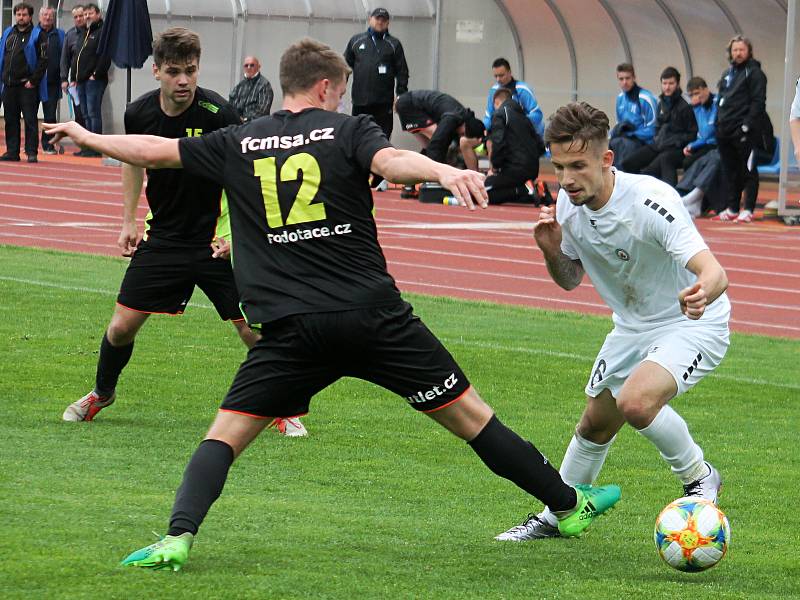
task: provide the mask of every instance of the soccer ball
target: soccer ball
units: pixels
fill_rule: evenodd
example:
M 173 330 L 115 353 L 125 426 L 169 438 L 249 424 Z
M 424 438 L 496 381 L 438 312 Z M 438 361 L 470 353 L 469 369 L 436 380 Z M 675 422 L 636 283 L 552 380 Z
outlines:
M 654 541 L 659 554 L 668 565 L 678 570 L 686 572 L 699 572 L 714 566 L 723 558 L 727 550 L 731 535 L 727 517 L 711 501 L 694 497 L 684 497 L 673 501 L 662 510 L 656 521 L 654 533 Z

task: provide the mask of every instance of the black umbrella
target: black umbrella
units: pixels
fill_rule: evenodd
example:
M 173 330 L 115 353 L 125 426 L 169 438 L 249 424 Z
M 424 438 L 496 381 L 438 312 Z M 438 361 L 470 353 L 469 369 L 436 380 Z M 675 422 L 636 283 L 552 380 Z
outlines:
M 126 101 L 131 102 L 131 68 L 141 69 L 147 57 L 152 54 L 152 30 L 148 8 L 146 0 L 110 0 L 106 12 L 98 50 L 98 54 L 109 57 L 118 68 L 127 68 L 127 84 Z

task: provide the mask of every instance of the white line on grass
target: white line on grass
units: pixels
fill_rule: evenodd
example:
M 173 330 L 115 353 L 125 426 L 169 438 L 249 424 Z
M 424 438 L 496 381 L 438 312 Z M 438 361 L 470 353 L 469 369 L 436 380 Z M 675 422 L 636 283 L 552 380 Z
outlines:
M 444 343 L 457 344 L 501 351 L 518 352 L 556 357 L 591 363 L 595 357 L 565 352 L 561 352 L 545 349 L 515 346 L 468 340 L 461 338 L 454 338 L 440 337 Z M 87 293 L 93 293 L 110 296 L 116 296 L 118 292 L 104 289 L 65 285 L 57 283 L 6 276 L 0 276 L 0 281 L 6 281 L 52 288 L 70 291 L 77 291 Z M 712 373 L 710 377 L 725 380 L 756 385 L 767 385 L 784 389 L 800 390 L 800 385 L 795 384 Z M 188 306 L 212 310 L 213 306 L 194 302 L 190 302 Z

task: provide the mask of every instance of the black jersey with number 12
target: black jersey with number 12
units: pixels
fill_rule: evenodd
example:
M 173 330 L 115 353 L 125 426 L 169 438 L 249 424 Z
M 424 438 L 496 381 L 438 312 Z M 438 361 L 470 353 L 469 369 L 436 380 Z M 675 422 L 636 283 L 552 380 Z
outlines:
M 372 213 L 373 203 L 368 181 L 373 155 L 390 145 L 380 128 L 367 116 L 354 117 L 311 107 L 298 113 L 279 111 L 271 116 L 197 138 L 182 139 L 179 147 L 183 166 L 190 174 L 208 176 L 224 186 L 228 199 L 232 231 L 234 272 L 244 311 L 250 323 L 266 323 L 294 314 L 345 310 L 392 304 L 401 297 L 387 269 Z
M 167 242 L 171 245 L 200 246 L 209 244 L 215 236 L 215 231 L 220 214 L 222 189 L 221 185 L 207 178 L 207 174 L 191 175 L 179 169 L 147 170 L 146 194 L 152 216 L 148 219 L 146 232 L 148 239 Z M 170 116 L 164 113 L 160 105 L 160 89 L 148 92 L 128 105 L 124 116 L 126 133 L 155 135 L 170 138 L 196 137 L 204 135 L 241 121 L 235 110 L 223 98 L 213 91 L 198 87 L 191 105 L 178 116 Z

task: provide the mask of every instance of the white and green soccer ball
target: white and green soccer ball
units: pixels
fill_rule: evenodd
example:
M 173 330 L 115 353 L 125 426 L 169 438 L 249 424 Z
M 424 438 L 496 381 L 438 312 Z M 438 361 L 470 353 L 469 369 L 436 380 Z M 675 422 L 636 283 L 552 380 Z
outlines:
M 731 537 L 730 528 L 727 517 L 710 501 L 694 497 L 684 497 L 673 501 L 663 509 L 656 520 L 654 536 L 655 545 L 661 558 L 671 567 L 684 572 L 696 572 L 703 571 L 714 566 L 725 556 Z

